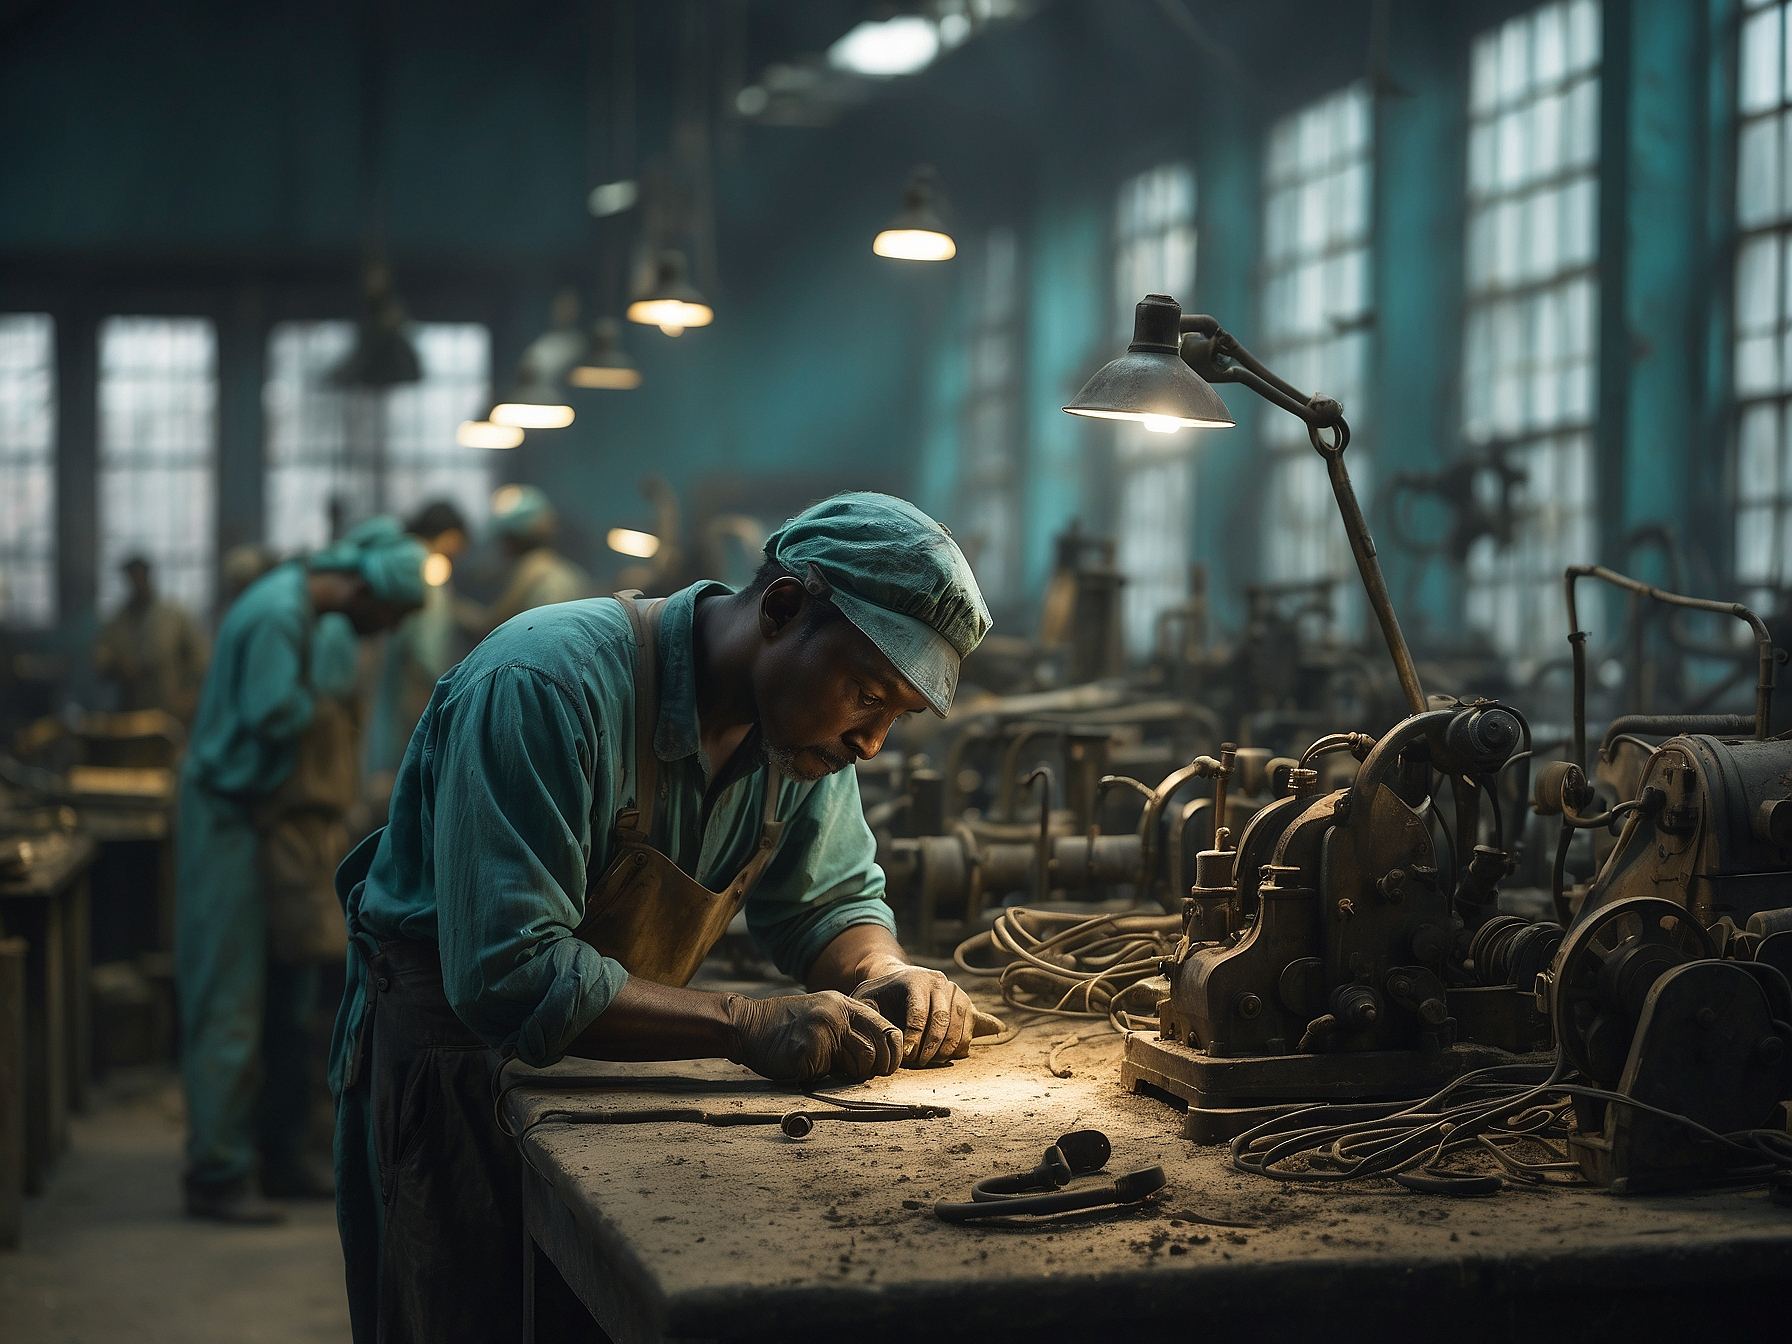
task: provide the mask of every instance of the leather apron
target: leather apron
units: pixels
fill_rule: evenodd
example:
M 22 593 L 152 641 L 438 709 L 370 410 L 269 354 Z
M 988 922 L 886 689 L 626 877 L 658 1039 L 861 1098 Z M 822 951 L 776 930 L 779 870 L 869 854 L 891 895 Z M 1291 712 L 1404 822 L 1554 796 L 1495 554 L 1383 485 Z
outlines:
M 631 975 L 672 986 L 685 986 L 727 929 L 774 855 L 785 824 L 775 818 L 781 774 L 769 764 L 758 848 L 726 888 L 718 892 L 705 887 L 649 842 L 657 801 L 663 796 L 654 742 L 659 713 L 657 677 L 657 635 L 663 599 L 643 611 L 637 590 L 613 595 L 628 615 L 635 637 L 635 765 L 633 805 L 620 808 L 613 822 L 613 857 L 599 878 L 587 887 L 585 918 L 574 934 L 603 954 L 621 963 Z

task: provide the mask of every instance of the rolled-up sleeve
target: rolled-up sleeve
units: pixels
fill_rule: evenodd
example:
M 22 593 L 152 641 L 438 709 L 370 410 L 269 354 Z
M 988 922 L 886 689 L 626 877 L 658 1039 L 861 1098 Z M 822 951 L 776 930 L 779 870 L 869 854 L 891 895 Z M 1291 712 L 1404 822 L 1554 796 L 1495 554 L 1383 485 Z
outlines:
M 875 860 L 875 840 L 864 819 L 855 771 L 847 768 L 810 785 L 785 782 L 780 814 L 787 818 L 779 849 L 747 902 L 746 915 L 750 934 L 782 971 L 803 980 L 817 956 L 841 931 L 859 924 L 877 924 L 895 933 L 894 917 L 885 900 L 885 875 Z
M 519 1058 L 534 1067 L 552 1063 L 611 1002 L 626 980 L 625 970 L 572 935 L 582 916 L 590 838 L 591 778 L 601 774 L 600 736 L 584 702 L 547 676 L 528 668 L 506 666 L 466 688 L 445 706 L 434 765 L 434 876 L 437 899 L 437 931 L 447 995 L 458 1016 L 493 1046 L 514 1045 Z

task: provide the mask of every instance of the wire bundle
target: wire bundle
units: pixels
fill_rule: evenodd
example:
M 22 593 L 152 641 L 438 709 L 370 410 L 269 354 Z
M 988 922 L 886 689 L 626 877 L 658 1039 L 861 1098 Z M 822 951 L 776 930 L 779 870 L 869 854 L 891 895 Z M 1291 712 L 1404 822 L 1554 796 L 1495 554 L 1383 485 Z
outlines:
M 1502 1065 L 1467 1073 L 1420 1102 L 1321 1105 L 1278 1116 L 1236 1137 L 1230 1145 L 1230 1164 L 1238 1171 L 1283 1181 L 1340 1182 L 1368 1177 L 1389 1177 L 1408 1188 L 1438 1194 L 1494 1194 L 1510 1181 L 1528 1185 L 1583 1183 L 1576 1175 L 1564 1183 L 1551 1174 L 1580 1172 L 1566 1150 L 1568 1112 L 1577 1098 L 1628 1106 L 1673 1121 L 1697 1137 L 1718 1143 L 1749 1163 L 1724 1170 L 1721 1180 L 1758 1180 L 1779 1169 L 1792 1168 L 1792 1136 L 1772 1130 L 1748 1130 L 1724 1136 L 1692 1120 L 1616 1093 L 1577 1082 L 1561 1051 L 1546 1073 L 1538 1065 Z M 1501 1170 L 1446 1165 L 1447 1159 L 1468 1155 L 1492 1158 Z M 1525 1150 L 1546 1154 L 1545 1160 L 1526 1160 Z
M 1160 963 L 1172 953 L 1182 930 L 1181 915 L 1086 915 L 1013 907 L 1001 911 L 990 930 L 974 935 L 955 948 L 954 960 L 959 969 L 974 976 L 999 978 L 1003 1002 L 1014 1008 L 1034 1013 L 1083 1018 L 1105 1018 L 1114 1030 L 1122 1033 L 1140 1028 L 1128 1010 L 1152 1018 L 1161 985 L 1148 983 L 1160 975 Z M 975 964 L 970 957 L 989 952 L 1000 958 L 999 964 Z

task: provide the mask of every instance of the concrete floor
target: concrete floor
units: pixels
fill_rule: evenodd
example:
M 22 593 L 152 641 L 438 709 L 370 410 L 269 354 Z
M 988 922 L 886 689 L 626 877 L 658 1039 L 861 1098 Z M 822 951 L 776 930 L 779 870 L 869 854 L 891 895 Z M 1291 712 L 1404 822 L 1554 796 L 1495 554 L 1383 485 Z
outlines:
M 341 1255 L 331 1203 L 292 1203 L 286 1226 L 238 1230 L 184 1218 L 179 1193 L 183 1112 L 179 1082 L 165 1070 L 114 1079 L 102 1092 L 92 1114 L 74 1119 L 71 1150 L 62 1157 L 43 1196 L 27 1202 L 21 1252 L 0 1252 L 0 1338 L 9 1344 L 203 1344 L 237 1340 L 249 1344 L 309 1344 L 350 1339 Z

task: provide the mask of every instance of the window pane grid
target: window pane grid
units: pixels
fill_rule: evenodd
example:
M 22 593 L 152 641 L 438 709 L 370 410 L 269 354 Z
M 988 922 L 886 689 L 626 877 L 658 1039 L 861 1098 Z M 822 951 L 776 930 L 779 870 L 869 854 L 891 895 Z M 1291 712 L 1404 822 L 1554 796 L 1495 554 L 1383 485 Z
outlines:
M 490 338 L 484 325 L 468 323 L 421 323 L 409 331 L 423 371 L 422 380 L 383 391 L 336 388 L 331 377 L 353 348 L 356 336 L 353 322 L 279 323 L 269 335 L 268 378 L 262 393 L 268 439 L 266 491 L 269 545 L 282 552 L 316 549 L 330 541 L 333 526 L 344 528 L 375 513 L 392 512 L 404 517 L 434 499 L 451 499 L 469 519 L 484 516 L 491 485 L 487 451 L 459 446 L 454 437 L 459 422 L 480 415 L 489 397 Z
M 1190 523 L 1195 483 L 1189 444 L 1193 430 L 1171 435 L 1151 433 L 1136 424 L 1115 425 L 1115 459 L 1118 470 L 1117 566 L 1126 579 L 1122 602 L 1122 628 L 1130 654 L 1142 658 L 1152 651 L 1157 614 L 1187 597 Z M 1170 294 L 1191 312 L 1195 301 L 1197 238 L 1195 219 L 1197 193 L 1194 169 L 1185 163 L 1162 164 L 1127 181 L 1119 192 L 1115 220 L 1115 289 L 1117 330 L 1130 339 L 1136 305 L 1148 293 Z
M 46 314 L 0 314 L 0 624 L 12 628 L 39 628 L 51 625 L 56 617 L 55 564 L 55 377 L 53 320 Z
M 138 554 L 152 562 L 158 591 L 199 614 L 210 610 L 213 590 L 215 547 L 215 469 L 217 426 L 216 336 L 210 321 L 193 318 L 111 317 L 102 322 L 99 335 L 99 589 L 102 609 L 119 604 L 127 593 L 119 565 Z
M 1018 249 L 1014 231 L 1004 227 L 991 230 L 986 237 L 977 281 L 975 318 L 970 347 L 970 383 L 965 405 L 959 477 L 961 533 L 984 595 L 993 604 L 1004 604 L 1018 596 L 1020 536 L 1019 470 L 1020 330 L 1018 319 Z
M 1787 44 L 1788 5 L 1777 0 L 1750 0 L 1738 29 L 1737 94 L 1738 125 L 1736 218 L 1739 231 L 1734 280 L 1733 382 L 1738 406 L 1735 457 L 1735 578 L 1759 590 L 1792 585 L 1792 443 L 1787 443 L 1788 406 L 1792 399 L 1792 267 L 1792 94 L 1792 44 Z
M 1366 86 L 1358 83 L 1278 121 L 1270 131 L 1266 156 L 1262 298 L 1264 359 L 1294 385 L 1337 398 L 1353 420 L 1362 416 L 1369 345 L 1373 103 Z M 1322 460 L 1312 450 L 1303 424 L 1294 417 L 1278 415 L 1262 419 L 1262 441 L 1273 453 L 1262 547 L 1264 575 L 1273 582 L 1348 580 L 1354 565 Z M 1340 630 L 1354 634 L 1361 621 L 1361 601 L 1356 585 L 1346 581 L 1335 588 Z M 1352 453 L 1352 472 L 1360 494 L 1366 489 L 1368 462 Z
M 1560 575 L 1567 564 L 1596 555 L 1596 504 L 1591 480 L 1597 346 L 1598 121 L 1600 10 L 1596 0 L 1569 0 L 1536 8 L 1475 39 L 1471 53 L 1463 398 L 1464 435 L 1471 445 L 1499 454 L 1526 474 L 1514 538 L 1503 550 L 1484 537 L 1467 557 L 1465 615 L 1509 659 L 1532 660 L 1553 655 L 1565 625 Z

